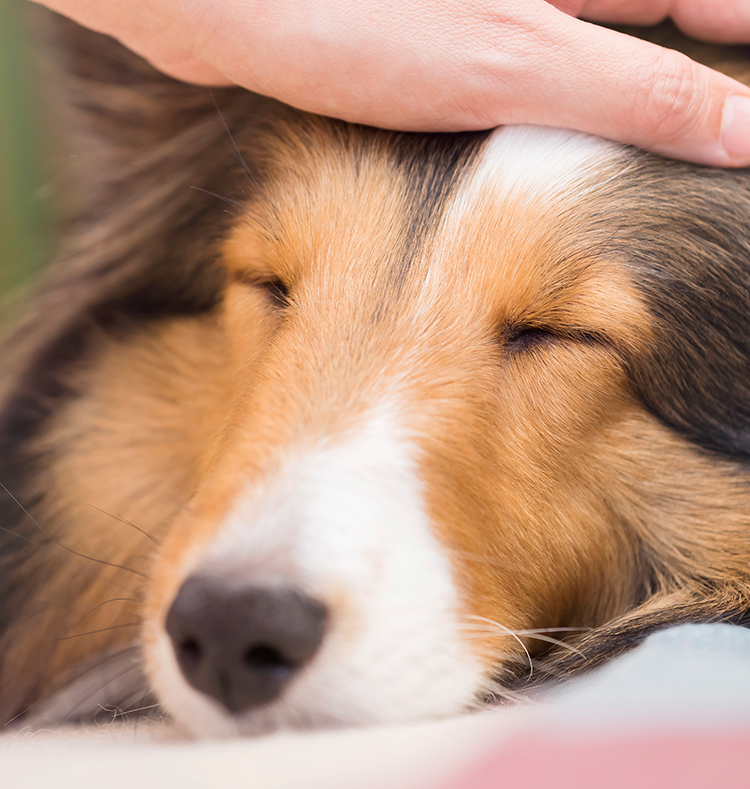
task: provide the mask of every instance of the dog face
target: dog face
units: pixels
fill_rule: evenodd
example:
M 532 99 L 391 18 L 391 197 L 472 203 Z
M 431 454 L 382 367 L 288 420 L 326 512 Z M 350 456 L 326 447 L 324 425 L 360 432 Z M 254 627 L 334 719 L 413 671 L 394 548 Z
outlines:
M 219 320 L 228 344 L 231 404 L 194 500 L 169 533 L 155 563 L 144 629 L 152 683 L 169 709 L 198 732 L 252 732 L 277 726 L 397 720 L 455 712 L 477 703 L 509 665 L 517 669 L 543 648 L 546 629 L 596 627 L 626 612 L 646 595 L 642 553 L 661 541 L 678 553 L 685 523 L 698 520 L 707 528 L 730 499 L 745 518 L 744 479 L 731 464 L 711 461 L 643 406 L 634 378 L 657 342 L 657 326 L 637 269 L 618 248 L 617 195 L 632 189 L 634 160 L 617 147 L 586 136 L 541 129 L 501 129 L 485 140 L 464 139 L 447 151 L 421 150 L 405 168 L 376 136 L 354 131 L 344 141 L 313 121 L 277 150 L 267 167 L 268 190 L 246 207 L 220 251 L 229 279 Z M 686 557 L 669 568 L 674 575 L 694 571 Z M 287 623 L 293 634 L 264 622 L 270 616 Z M 653 488 L 670 492 L 671 502 L 654 501 Z M 232 661 L 217 657 L 228 638 Z
M 222 313 L 231 358 L 233 401 L 207 476 L 182 523 L 170 531 L 157 566 L 146 619 L 154 682 L 181 718 L 217 725 L 228 716 L 186 684 L 176 664 L 185 646 L 210 652 L 195 634 L 202 627 L 191 613 L 172 643 L 164 629 L 170 607 L 186 578 L 227 579 L 231 586 L 295 590 L 325 608 L 325 629 L 318 650 L 277 702 L 226 721 L 229 728 L 269 720 L 314 721 L 316 708 L 337 721 L 385 720 L 458 711 L 489 686 L 499 660 L 524 648 L 501 630 L 552 627 L 610 615 L 632 591 L 610 586 L 592 597 L 586 590 L 615 569 L 611 560 L 628 562 L 627 536 L 615 533 L 599 503 L 601 484 L 570 473 L 583 455 L 599 453 L 591 438 L 637 416 L 614 346 L 643 333 L 633 290 L 613 266 L 595 265 L 555 243 L 567 207 L 575 205 L 559 181 L 585 189 L 585 171 L 592 161 L 606 168 L 610 146 L 587 138 L 539 130 L 505 130 L 483 145 L 467 140 L 453 157 L 473 160 L 444 173 L 445 161 L 420 154 L 444 184 L 441 194 L 428 194 L 425 173 L 411 179 L 374 138 L 343 144 L 314 127 L 272 166 L 272 193 L 246 208 L 253 220 L 240 220 L 222 249 L 229 280 Z M 543 176 L 509 171 L 507 162 L 536 152 L 547 159 Z M 599 310 L 606 287 L 616 287 L 619 311 Z M 503 623 L 485 639 L 483 620 Z M 551 427 L 562 419 L 569 425 L 565 435 Z M 539 397 L 546 390 L 557 393 L 552 404 Z M 546 575 L 546 560 L 559 569 Z M 582 391 L 580 380 L 597 381 Z
M 20 614 L 6 617 L 4 677 L 23 677 L 20 695 L 4 701 L 7 718 L 72 681 L 74 697 L 56 705 L 65 715 L 98 695 L 76 677 L 97 656 L 95 675 L 134 640 L 152 691 L 177 721 L 198 734 L 252 733 L 271 729 L 413 719 L 459 712 L 556 662 L 548 646 L 562 633 L 587 632 L 573 647 L 583 667 L 617 652 L 650 628 L 677 620 L 742 613 L 748 585 L 748 487 L 750 236 L 744 227 L 750 201 L 748 176 L 667 162 L 580 134 L 526 127 L 455 136 L 394 135 L 274 109 L 228 116 L 242 162 L 220 133 L 211 172 L 196 184 L 231 205 L 231 216 L 207 212 L 205 196 L 163 177 L 175 149 L 205 161 L 206 122 L 187 129 L 179 142 L 142 145 L 154 179 L 118 193 L 123 212 L 83 227 L 67 266 L 77 275 L 52 282 L 47 303 L 62 304 L 36 340 L 4 405 L 5 463 L 18 472 L 17 488 L 53 542 L 42 549 L 5 551 L 18 565 L 4 583 Z M 93 578 L 60 552 L 60 546 L 105 563 Z M 27 668 L 39 648 L 48 656 L 43 668 Z M 19 532 L 18 509 L 9 501 L 7 521 Z M 150 197 L 129 207 L 130 192 Z

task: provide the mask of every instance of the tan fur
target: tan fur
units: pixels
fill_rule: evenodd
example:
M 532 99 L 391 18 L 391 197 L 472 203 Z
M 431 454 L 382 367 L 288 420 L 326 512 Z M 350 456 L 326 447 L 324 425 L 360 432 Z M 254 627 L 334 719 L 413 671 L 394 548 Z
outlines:
M 73 667 L 85 665 L 91 657 L 131 642 L 141 617 L 141 578 L 126 570 L 99 564 L 104 561 L 134 569 L 143 578 L 149 569 L 149 556 L 194 491 L 210 445 L 220 431 L 230 393 L 226 386 L 226 346 L 214 319 L 172 321 L 126 343 L 100 338 L 96 368 L 79 370 L 72 377 L 85 394 L 64 410 L 38 442 L 37 450 L 50 452 L 49 472 L 41 480 L 47 501 L 55 502 L 55 511 L 44 507 L 37 515 L 41 524 L 63 522 L 70 526 L 54 535 L 60 544 L 33 557 L 25 569 L 31 575 L 48 579 L 41 589 L 42 606 L 33 620 L 18 622 L 18 646 L 9 653 L 4 669 L 11 676 L 23 676 L 30 666 L 45 665 L 40 691 L 49 693 L 61 676 L 70 676 Z M 103 628 L 105 632 L 77 638 L 69 637 Z M 75 550 L 94 561 L 70 553 Z

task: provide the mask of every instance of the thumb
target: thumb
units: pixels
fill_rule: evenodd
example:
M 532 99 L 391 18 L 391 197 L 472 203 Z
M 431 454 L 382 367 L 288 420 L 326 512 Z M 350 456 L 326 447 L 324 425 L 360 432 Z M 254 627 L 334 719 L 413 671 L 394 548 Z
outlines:
M 737 167 L 750 165 L 750 88 L 726 76 L 694 62 L 681 53 L 567 16 L 550 8 L 556 18 L 553 31 L 547 29 L 545 72 L 548 76 L 541 80 L 530 73 L 528 89 L 515 95 L 526 95 L 526 105 L 519 114 L 525 122 L 566 126 L 639 147 L 666 156 L 714 166 Z

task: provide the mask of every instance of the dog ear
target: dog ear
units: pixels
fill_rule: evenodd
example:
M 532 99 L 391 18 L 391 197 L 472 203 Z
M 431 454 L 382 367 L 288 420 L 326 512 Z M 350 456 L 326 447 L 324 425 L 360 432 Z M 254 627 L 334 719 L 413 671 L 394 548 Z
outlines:
M 723 171 L 674 162 L 657 164 L 649 157 L 632 183 L 638 194 L 622 211 L 619 220 L 627 229 L 627 243 L 620 249 L 651 313 L 654 331 L 650 348 L 630 361 L 630 375 L 643 402 L 662 421 L 702 447 L 741 459 L 750 459 L 750 171 Z
M 215 264 L 215 240 L 221 238 L 230 219 L 240 212 L 238 201 L 248 194 L 247 174 L 226 129 L 246 128 L 263 98 L 234 88 L 216 92 L 216 102 L 207 88 L 181 84 L 161 74 L 112 39 L 85 29 L 41 7 L 34 12 L 31 27 L 49 79 L 59 86 L 64 121 L 60 136 L 72 138 L 67 147 L 75 161 L 62 163 L 75 187 L 73 201 L 66 192 L 67 226 L 56 258 L 22 321 L 0 347 L 5 376 L 0 384 L 0 471 L 20 467 L 14 448 L 22 448 L 59 401 L 69 396 L 68 388 L 60 383 L 71 360 L 83 358 L 87 339 L 99 331 L 121 330 L 151 319 L 205 312 L 217 304 L 225 275 Z
M 237 203 L 253 191 L 247 180 L 247 163 L 241 161 L 231 135 L 239 130 L 252 138 L 252 126 L 272 101 L 237 88 L 212 91 L 205 87 L 185 84 L 165 76 L 111 38 L 85 29 L 45 9 L 37 9 L 32 27 L 48 78 L 58 86 L 62 111 L 61 137 L 67 139 L 63 178 L 73 187 L 64 193 L 67 224 L 58 258 L 43 286 L 56 302 L 48 305 L 44 292 L 37 300 L 45 319 L 31 322 L 58 338 L 72 320 L 87 320 L 127 313 L 140 317 L 208 309 L 215 303 L 221 276 L 210 272 L 215 246 L 229 220 L 243 210 Z M 26 338 L 25 347 L 35 342 Z
M 144 187 L 139 187 L 139 171 L 159 175 L 162 191 L 169 179 L 175 186 L 211 190 L 213 186 L 227 190 L 233 170 L 242 170 L 230 136 L 241 129 L 249 133 L 254 121 L 274 112 L 276 102 L 238 88 L 210 88 L 181 82 L 165 75 L 112 38 L 87 29 L 47 9 L 34 8 L 31 26 L 43 71 L 60 100 L 52 103 L 60 110 L 59 126 L 67 159 L 61 163 L 61 170 L 69 170 L 75 212 L 101 212 L 101 206 L 126 206 L 123 192 L 144 194 Z M 205 191 L 201 199 L 193 195 L 195 205 L 207 202 Z M 248 195 L 247 184 L 243 184 L 242 195 Z
M 79 327 L 119 320 L 128 315 L 147 317 L 206 310 L 215 303 L 220 280 L 211 270 L 212 243 L 227 222 L 227 202 L 220 195 L 232 190 L 234 172 L 242 170 L 208 88 L 185 85 L 160 74 L 111 38 L 92 32 L 40 7 L 34 11 L 31 26 L 45 75 L 58 90 L 61 118 L 50 112 L 67 155 L 59 161 L 60 178 L 72 186 L 63 189 L 65 230 L 59 251 L 21 325 L 0 350 L 4 365 L 9 358 L 19 374 L 32 358 L 51 360 L 46 345 L 59 345 L 62 337 L 72 337 L 68 346 L 77 348 Z M 235 90 L 218 91 L 217 101 L 228 106 L 226 114 L 230 119 L 254 104 L 255 96 Z M 0 401 L 11 385 L 0 385 Z M 62 349 L 53 359 L 69 357 Z

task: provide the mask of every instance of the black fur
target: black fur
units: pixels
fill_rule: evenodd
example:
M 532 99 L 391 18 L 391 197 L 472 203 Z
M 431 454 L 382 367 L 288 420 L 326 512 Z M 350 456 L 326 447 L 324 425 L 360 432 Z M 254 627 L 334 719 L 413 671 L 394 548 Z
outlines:
M 750 171 L 721 171 L 674 162 L 665 163 L 643 156 L 630 189 L 615 196 L 613 223 L 620 226 L 615 253 L 628 266 L 654 317 L 655 334 L 649 354 L 631 361 L 629 373 L 645 406 L 670 427 L 707 450 L 747 461 L 750 457 Z

